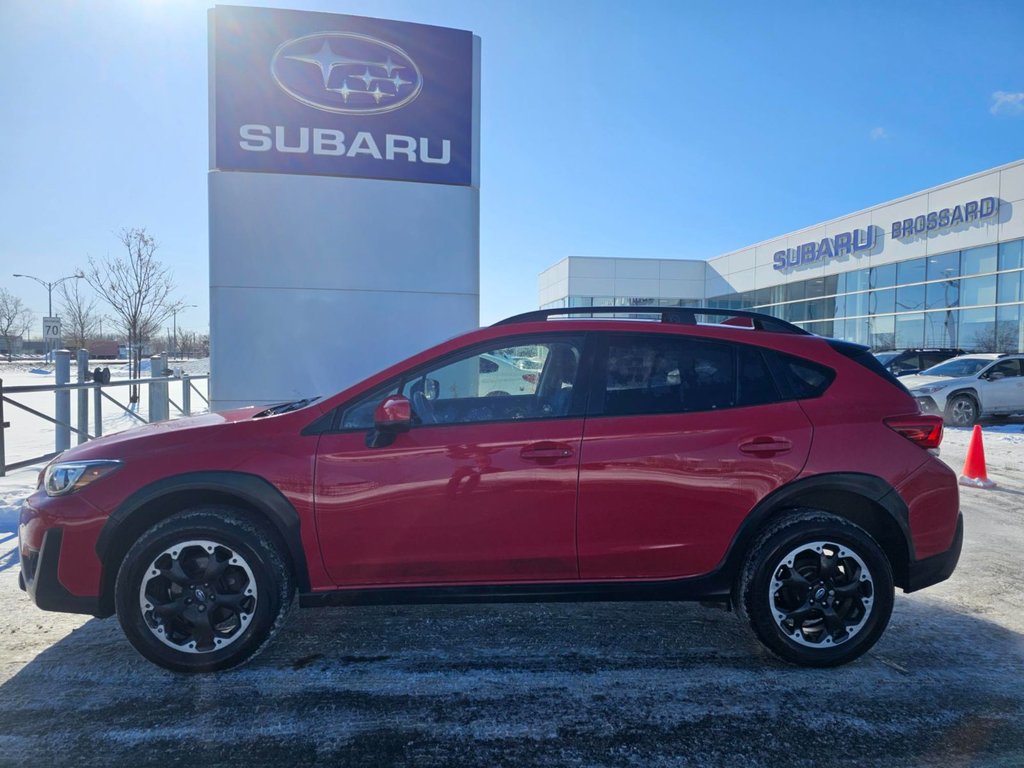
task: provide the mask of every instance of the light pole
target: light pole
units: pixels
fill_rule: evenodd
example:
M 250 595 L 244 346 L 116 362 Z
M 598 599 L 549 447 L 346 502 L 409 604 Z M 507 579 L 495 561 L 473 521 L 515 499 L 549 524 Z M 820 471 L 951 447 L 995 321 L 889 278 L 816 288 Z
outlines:
M 42 285 L 48 290 L 48 317 L 53 317 L 52 302 L 52 292 L 54 287 L 68 280 L 84 278 L 84 274 L 79 271 L 74 274 L 62 277 L 54 281 L 47 281 L 35 276 L 15 273 L 13 277 L 23 277 L 33 280 Z M 49 341 L 47 341 L 47 355 L 49 358 L 50 348 Z
M 197 308 L 198 305 L 190 305 L 186 304 L 184 305 L 178 305 L 172 308 L 173 332 L 173 346 L 171 358 L 172 360 L 177 354 L 177 333 L 176 316 L 177 312 L 187 308 Z

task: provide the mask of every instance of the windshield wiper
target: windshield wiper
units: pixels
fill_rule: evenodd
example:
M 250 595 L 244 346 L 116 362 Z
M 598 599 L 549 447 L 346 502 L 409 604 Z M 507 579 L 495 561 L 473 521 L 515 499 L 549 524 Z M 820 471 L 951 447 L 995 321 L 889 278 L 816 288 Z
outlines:
M 253 418 L 258 418 L 280 414 L 296 410 L 303 408 L 321 398 L 317 396 L 272 406 L 256 414 Z

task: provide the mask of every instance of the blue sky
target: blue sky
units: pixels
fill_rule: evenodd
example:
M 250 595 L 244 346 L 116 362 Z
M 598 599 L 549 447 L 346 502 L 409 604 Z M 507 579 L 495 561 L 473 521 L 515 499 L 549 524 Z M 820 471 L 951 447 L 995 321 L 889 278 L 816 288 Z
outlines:
M 471 30 L 482 37 L 481 321 L 536 307 L 538 273 L 567 255 L 706 258 L 1000 164 L 1024 158 L 1024 2 L 786 3 L 350 0 L 298 2 L 249 3 L 399 19 Z M 0 285 L 18 293 L 40 317 L 47 307 L 43 288 L 7 275 L 23 271 L 53 280 L 118 247 L 113 234 L 123 226 L 146 226 L 159 242 L 162 259 L 174 269 L 182 300 L 200 307 L 178 314 L 179 326 L 206 332 L 208 311 L 207 242 L 207 9 L 213 4 L 188 0 L 0 0 L 5 66 L 0 73 L 4 170 L 0 199 Z

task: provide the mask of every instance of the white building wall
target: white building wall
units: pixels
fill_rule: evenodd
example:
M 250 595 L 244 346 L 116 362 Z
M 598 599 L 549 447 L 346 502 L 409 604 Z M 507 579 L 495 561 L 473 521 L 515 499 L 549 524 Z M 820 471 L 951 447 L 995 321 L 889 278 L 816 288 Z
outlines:
M 569 257 L 540 274 L 540 306 L 578 296 L 601 297 L 654 297 L 666 299 L 707 299 L 936 254 L 1024 237 L 1024 159 L 752 245 L 706 260 Z M 785 270 L 773 269 L 773 256 L 778 252 L 854 230 L 878 227 L 878 241 L 869 253 L 822 261 Z M 891 223 L 986 197 L 999 199 L 999 214 L 994 219 L 937 231 L 905 240 L 891 238 Z
M 882 204 L 709 259 L 707 297 L 767 287 L 884 264 L 1024 237 L 1024 159 Z M 773 256 L 776 252 L 868 226 L 880 228 L 880 239 L 870 254 L 814 263 L 785 270 L 773 270 Z M 974 222 L 903 241 L 891 238 L 891 223 L 985 197 L 996 197 L 1000 202 L 999 215 L 989 222 Z M 754 275 L 744 275 L 752 268 Z

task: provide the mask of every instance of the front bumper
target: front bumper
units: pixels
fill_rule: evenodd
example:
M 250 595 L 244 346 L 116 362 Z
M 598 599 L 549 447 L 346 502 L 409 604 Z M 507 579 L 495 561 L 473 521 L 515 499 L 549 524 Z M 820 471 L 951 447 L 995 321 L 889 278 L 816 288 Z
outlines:
M 963 517 L 961 512 L 958 517 L 956 531 L 950 548 L 946 551 L 924 559 L 909 563 L 907 583 L 904 591 L 908 593 L 919 590 L 948 579 L 956 568 L 962 550 L 963 536 Z
M 936 402 L 931 396 L 915 395 L 914 397 L 922 413 L 927 414 L 933 414 L 942 415 L 942 412 Z
M 58 577 L 58 567 L 64 532 L 62 528 L 57 527 L 46 530 L 40 548 L 36 550 L 29 547 L 22 548 L 22 567 L 19 576 L 19 586 L 28 593 L 33 602 L 41 609 L 52 611 L 100 615 L 99 598 L 78 596 L 71 593 L 62 585 Z

